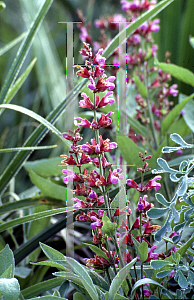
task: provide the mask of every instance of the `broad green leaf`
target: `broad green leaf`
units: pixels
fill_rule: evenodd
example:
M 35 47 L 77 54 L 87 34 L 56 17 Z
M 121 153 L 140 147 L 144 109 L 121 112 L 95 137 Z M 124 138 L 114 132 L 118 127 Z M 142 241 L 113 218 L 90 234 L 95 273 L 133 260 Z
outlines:
M 12 272 L 13 274 L 12 267 L 12 263 L 0 276 L 0 278 L 12 278 L 13 277 Z
M 132 117 L 127 114 L 127 121 L 133 128 L 133 129 L 144 137 L 147 137 L 148 135 L 146 127 L 144 126 L 137 120 L 133 117 Z
M 183 101 L 175 106 L 169 113 L 165 118 L 162 123 L 161 129 L 161 133 L 164 135 L 168 132 L 170 127 L 174 122 L 175 120 L 179 115 L 181 111 L 184 107 L 194 96 L 194 94 L 191 95 L 183 100 Z
M 152 219 L 157 219 L 165 215 L 169 210 L 169 208 L 151 208 L 147 213 L 148 217 Z
M 189 70 L 179 66 L 172 64 L 164 63 L 160 63 L 155 60 L 155 64 L 161 69 L 165 72 L 168 73 L 177 79 L 184 82 L 185 83 L 190 85 L 194 87 L 194 74 Z
M 0 109 L 3 108 L 11 109 L 22 113 L 27 115 L 38 121 L 48 128 L 49 129 L 55 134 L 69 147 L 71 146 L 71 144 L 68 140 L 64 139 L 61 132 L 53 125 L 44 118 L 32 111 L 21 106 L 16 105 L 12 104 L 2 104 L 1 106 L 0 104 Z
M 35 57 L 23 73 L 14 84 L 8 92 L 6 99 L 6 104 L 9 103 L 18 91 L 28 76 L 35 64 L 37 59 Z
M 85 296 L 78 292 L 76 292 L 73 296 L 73 300 L 85 300 Z
M 6 4 L 2 1 L 0 1 L 0 12 L 4 10 L 6 8 Z
M 106 216 L 105 211 L 103 214 L 102 220 L 103 224 L 102 229 L 103 234 L 108 236 L 110 237 L 115 235 L 117 227 L 117 223 L 114 223 L 110 221 L 109 217 Z
M 64 166 L 59 166 L 59 165 L 61 162 L 62 158 L 58 157 L 54 157 L 52 158 L 43 159 L 32 161 L 27 161 L 24 166 L 24 167 L 28 172 L 31 170 L 37 174 L 38 175 L 43 177 L 54 176 L 62 175 L 62 168 L 63 170 Z
M 90 276 L 91 277 L 94 284 L 99 287 L 103 289 L 104 290 L 108 291 L 109 289 L 109 285 L 103 277 L 96 272 L 91 269 L 89 269 L 88 272 Z
M 10 249 L 8 244 L 7 244 L 4 249 L 0 251 L 0 276 L 11 266 L 12 266 L 11 275 L 11 277 L 14 277 L 15 263 L 13 253 L 11 249 Z
M 165 290 L 170 297 L 170 299 L 174 299 L 174 298 L 171 294 L 166 288 L 156 281 L 153 280 L 148 278 L 143 278 L 145 279 L 141 279 L 136 282 L 133 287 L 131 293 L 131 295 L 132 297 L 136 289 L 142 285 L 147 284 L 153 284 L 158 286 L 162 289 Z
M 26 278 L 32 271 L 33 270 L 27 267 L 21 266 L 19 266 L 15 268 L 15 276 L 22 278 Z
M 119 289 L 123 282 L 126 278 L 128 274 L 129 271 L 136 262 L 137 260 L 137 258 L 134 258 L 134 259 L 120 270 L 115 277 L 111 283 L 111 285 L 109 291 L 109 300 L 113 300 L 116 299 L 116 295 Z
M 94 252 L 99 256 L 102 257 L 108 261 L 109 261 L 109 259 L 105 253 L 104 251 L 103 251 L 99 248 L 97 246 L 85 243 L 83 244 L 86 245 Z
M 167 261 L 161 260 L 152 260 L 151 263 L 151 267 L 155 269 L 159 269 L 163 267 L 164 266 L 168 265 L 172 266 L 175 265 Z
M 140 79 L 135 73 L 133 73 L 134 81 L 137 87 L 138 91 L 143 98 L 145 99 L 147 97 L 148 93 L 148 91 L 146 87 L 142 81 Z
M 18 300 L 18 298 L 20 294 L 20 288 L 18 280 L 14 278 L 6 279 L 4 278 L 0 278 L 0 293 L 4 296 L 3 298 L 7 300 Z
M 69 257 L 66 257 L 66 262 L 67 262 L 69 266 L 71 266 L 73 272 L 74 272 L 79 275 L 79 276 L 84 287 L 93 300 L 98 300 L 98 294 L 96 289 L 93 283 L 91 278 L 85 268 L 79 263 L 75 260 Z
M 35 297 L 41 295 L 41 293 L 48 291 L 48 290 L 56 287 L 61 285 L 63 283 L 64 279 L 56 278 L 48 280 L 47 280 L 31 286 L 22 290 L 21 293 L 25 299 L 30 299 L 31 297 Z
M 48 146 L 44 146 L 30 147 L 22 147 L 12 148 L 8 148 L 0 149 L 0 152 L 8 152 L 21 151 L 25 151 L 32 150 L 30 151 L 39 150 L 44 150 L 54 148 L 58 146 L 56 145 L 52 145 Z
M 118 145 L 119 150 L 120 150 L 123 157 L 127 164 L 132 165 L 132 169 L 133 167 L 135 170 L 142 165 L 142 161 L 138 154 L 138 153 L 143 151 L 144 150 L 137 145 L 129 138 L 125 136 L 119 136 L 119 134 L 116 138 L 116 141 Z
M 116 50 L 119 45 L 119 41 L 120 43 L 124 42 L 124 37 L 123 33 L 126 29 L 126 36 L 127 37 L 128 37 L 138 28 L 146 21 L 154 17 L 161 11 L 171 3 L 175 0 L 164 0 L 160 2 L 154 7 L 154 8 L 148 11 L 143 14 L 133 22 L 130 24 L 125 28 L 118 34 L 112 40 L 108 46 L 104 51 L 102 55 L 106 57 L 107 58 Z M 123 37 L 123 41 L 122 39 Z
M 0 56 L 1 56 L 8 51 L 13 47 L 19 43 L 26 35 L 26 32 L 23 33 L 9 43 L 1 48 L 0 49 Z
M 40 246 L 42 250 L 45 254 L 50 260 L 55 262 L 58 261 L 66 261 L 66 257 L 60 252 L 56 250 L 51 247 L 47 246 L 46 244 L 40 243 Z
M 80 286 L 84 287 L 84 286 L 82 282 L 80 277 L 75 274 L 74 274 L 70 272 L 64 271 L 60 271 L 58 272 L 54 272 L 53 275 L 58 277 L 62 277 L 65 279 L 63 280 L 68 280 Z
M 190 144 L 186 143 L 180 135 L 176 133 L 174 133 L 170 135 L 171 140 L 172 140 L 176 143 L 180 145 L 180 146 L 184 148 L 185 146 L 185 148 L 189 148 L 193 146 L 193 144 Z
M 19 225 L 35 220 L 50 216 L 52 216 L 58 214 L 67 212 L 75 210 L 74 209 L 74 207 L 69 207 L 65 208 L 53 209 L 50 210 L 38 213 L 36 213 L 26 216 L 14 219 L 10 221 L 7 221 L 7 222 L 0 225 L 0 232 L 1 232 L 8 229 L 9 228 L 15 227 L 15 226 Z
M 56 184 L 48 179 L 46 179 L 38 175 L 32 171 L 29 172 L 29 173 L 31 181 L 35 185 L 47 196 L 61 200 L 66 201 L 66 195 L 67 188 L 64 185 L 64 187 L 57 184 Z M 68 199 L 67 202 L 68 201 L 67 205 L 72 205 L 73 203 L 71 199 Z
M 9 90 L 13 84 L 16 78 L 16 77 L 20 70 L 27 55 L 34 38 L 36 33 L 37 33 L 38 29 L 42 22 L 45 16 L 53 1 L 54 0 L 45 0 L 45 1 L 42 6 L 39 10 L 36 17 L 29 30 L 20 47 L 18 51 L 10 69 L 6 77 L 5 82 L 1 90 L 0 97 L 0 103 L 6 103 L 6 97 Z
M 143 262 L 147 259 L 148 255 L 148 245 L 146 241 L 142 241 L 142 242 L 138 248 L 139 255 L 141 262 Z
M 194 37 L 190 36 L 189 39 L 190 44 L 194 49 Z

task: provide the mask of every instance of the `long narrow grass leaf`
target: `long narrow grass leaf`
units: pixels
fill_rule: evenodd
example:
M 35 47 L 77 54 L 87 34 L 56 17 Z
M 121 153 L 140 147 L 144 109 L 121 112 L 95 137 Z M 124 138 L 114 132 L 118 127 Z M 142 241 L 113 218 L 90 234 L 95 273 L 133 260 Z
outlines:
M 6 45 L 4 47 L 0 48 L 0 56 L 1 56 L 7 52 L 21 41 L 23 40 L 26 35 L 26 32 L 23 33 L 16 38 Z
M 6 103 L 6 96 L 9 90 L 13 84 L 17 76 L 17 75 L 21 68 L 25 59 L 26 55 L 27 55 L 32 43 L 36 33 L 37 33 L 38 29 L 42 22 L 45 16 L 53 1 L 54 0 L 46 0 L 42 6 L 39 10 L 34 21 L 31 26 L 17 53 L 15 58 L 9 71 L 6 77 L 5 82 L 2 88 L 0 95 L 0 103 Z

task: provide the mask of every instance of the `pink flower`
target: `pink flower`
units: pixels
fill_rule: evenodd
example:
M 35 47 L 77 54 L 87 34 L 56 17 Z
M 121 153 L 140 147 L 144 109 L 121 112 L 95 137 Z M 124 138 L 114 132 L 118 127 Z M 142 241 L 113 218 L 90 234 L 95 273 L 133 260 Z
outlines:
M 150 291 L 147 289 L 143 289 L 144 296 L 146 297 L 150 297 L 152 295 L 152 291 Z
M 88 88 L 92 90 L 92 91 L 96 89 L 96 85 L 94 79 L 90 76 L 89 78 L 90 82 L 91 83 L 87 85 Z
M 148 182 L 144 188 L 144 191 L 154 188 L 155 188 L 156 192 L 157 191 L 160 189 L 161 185 L 161 184 L 156 182 L 156 181 L 161 179 L 162 177 L 158 175 L 159 176 L 156 176 L 151 180 Z
M 77 201 L 76 205 L 75 203 L 74 206 L 75 209 L 79 209 L 87 207 L 87 206 L 84 201 L 79 199 L 75 197 L 76 198 L 72 198 L 73 201 Z
M 113 170 L 111 175 L 110 178 L 110 182 L 113 184 L 117 184 L 119 179 L 122 180 L 123 180 L 122 170 L 119 168 Z
M 74 121 L 74 125 L 76 126 L 80 126 L 90 128 L 91 126 L 91 124 L 86 118 L 84 119 L 81 118 L 79 117 L 74 118 L 82 122 L 80 123 L 79 123 L 76 121 Z
M 98 95 L 96 95 L 96 109 L 99 108 L 100 108 L 104 107 L 108 104 L 112 105 L 113 104 L 115 100 L 113 98 L 109 98 L 107 97 L 113 94 L 113 92 L 109 91 L 105 96 L 104 95 L 100 101 L 100 99 Z
M 94 57 L 93 62 L 93 64 L 97 64 L 102 67 L 104 67 L 105 63 L 105 59 L 106 61 L 105 57 L 102 57 L 101 54 L 102 54 L 104 50 L 102 48 L 100 49 L 99 49 L 97 53 Z
M 102 228 L 103 224 L 102 220 L 97 218 L 96 216 L 91 216 L 91 220 L 96 222 L 91 223 L 91 228 L 94 229 L 97 227 L 98 228 Z
M 81 96 L 84 97 L 84 100 L 81 100 L 79 101 L 80 107 L 84 108 L 88 108 L 93 110 L 94 109 L 94 105 L 89 98 L 85 93 L 82 93 Z
M 173 84 L 168 90 L 166 87 L 163 87 L 163 92 L 165 96 L 173 95 L 171 96 L 176 97 L 178 94 L 178 90 L 175 89 L 179 86 L 177 84 Z
M 113 112 L 109 112 L 109 113 L 105 115 L 103 114 L 101 114 L 101 118 L 99 119 L 98 124 L 100 127 L 106 127 L 110 126 L 111 122 L 112 122 L 111 118 L 108 118 L 109 115 L 113 114 Z
M 153 259 L 155 260 L 158 259 L 159 254 L 155 253 L 152 252 L 158 247 L 156 246 L 152 246 L 149 252 L 148 253 L 148 257 L 145 262 L 147 262 Z

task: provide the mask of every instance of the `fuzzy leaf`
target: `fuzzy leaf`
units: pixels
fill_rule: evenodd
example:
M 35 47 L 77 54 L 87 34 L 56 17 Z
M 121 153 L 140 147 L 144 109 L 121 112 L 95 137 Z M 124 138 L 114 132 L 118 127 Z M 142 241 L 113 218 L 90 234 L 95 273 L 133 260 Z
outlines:
M 179 271 L 178 283 L 181 288 L 183 289 L 187 288 L 188 284 L 188 283 L 185 277 L 182 272 L 183 271 Z
M 148 217 L 152 219 L 157 219 L 165 215 L 169 210 L 169 208 L 151 208 L 147 213 Z
M 86 245 L 94 252 L 99 256 L 102 257 L 108 261 L 109 261 L 109 259 L 105 253 L 105 252 L 98 248 L 97 246 L 85 243 L 82 244 Z
M 18 298 L 20 294 L 20 288 L 18 280 L 14 278 L 7 279 L 3 278 L 1 278 L 0 281 L 0 292 L 3 296 L 3 299 L 10 300 L 18 300 Z
M 152 261 L 151 262 L 151 267 L 155 269 L 159 269 L 163 267 L 164 266 L 168 265 L 172 266 L 175 265 L 167 261 L 161 260 L 154 260 Z
M 169 207 L 170 207 L 170 202 L 167 201 L 162 194 L 158 193 L 156 193 L 155 196 L 158 202 L 164 206 Z

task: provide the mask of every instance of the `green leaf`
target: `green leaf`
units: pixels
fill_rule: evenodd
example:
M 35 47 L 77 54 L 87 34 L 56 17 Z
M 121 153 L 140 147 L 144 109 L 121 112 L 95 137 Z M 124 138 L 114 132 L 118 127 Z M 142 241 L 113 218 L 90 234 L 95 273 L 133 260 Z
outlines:
M 64 166 L 59 166 L 59 165 L 61 162 L 62 158 L 58 157 L 53 157 L 51 158 L 41 159 L 33 161 L 27 161 L 24 166 L 24 167 L 28 172 L 31 170 L 37 174 L 38 175 L 43 177 L 56 176 L 62 175 L 62 168 L 63 170 Z
M 56 278 L 48 280 L 47 280 L 31 286 L 22 290 L 21 293 L 25 299 L 30 299 L 32 297 L 38 296 L 42 293 L 48 291 L 48 290 L 56 287 L 61 285 L 64 281 L 64 279 Z
M 11 266 L 12 266 L 11 273 L 11 277 L 14 277 L 15 263 L 13 253 L 11 249 L 10 249 L 8 244 L 7 244 L 4 249 L 0 251 L 0 276 Z
M 71 144 L 68 140 L 64 139 L 61 132 L 53 125 L 44 118 L 32 111 L 21 106 L 16 105 L 12 104 L 2 104 L 1 106 L 0 104 L 0 109 L 2 108 L 6 108 L 14 110 L 20 112 L 29 116 L 38 121 L 48 128 L 49 129 L 55 134 L 56 134 L 58 138 L 60 138 L 63 142 L 67 144 L 68 148 L 69 146 L 70 148 Z
M 0 278 L 12 278 L 13 277 L 12 274 L 12 265 L 11 265 L 1 274 Z
M 138 258 L 134 258 L 134 259 L 120 270 L 112 281 L 111 284 L 109 291 L 109 300 L 113 300 L 116 299 L 116 296 L 119 289 L 123 282 L 126 278 L 128 274 L 128 273 L 132 266 L 136 263 L 137 259 Z
M 146 127 L 141 124 L 138 120 L 133 117 L 132 117 L 127 114 L 127 121 L 133 128 L 133 129 L 144 137 L 147 137 L 148 135 Z
M 190 36 L 189 39 L 190 44 L 194 49 L 194 37 Z
M 0 12 L 4 10 L 6 8 L 6 4 L 2 1 L 0 1 Z
M 186 289 L 188 285 L 188 283 L 185 277 L 182 272 L 183 271 L 179 271 L 178 282 L 179 286 L 183 289 Z
M 66 299 L 66 300 L 68 299 L 56 296 L 52 296 L 50 295 L 48 296 L 41 296 L 40 299 L 43 300 L 62 300 Z M 30 298 L 30 300 L 36 300 L 40 298 L 38 298 L 34 297 L 36 298 Z
M 166 269 L 168 270 L 158 272 L 156 276 L 158 278 L 163 278 L 169 275 L 173 269 L 173 268 L 169 269 Z
M 94 252 L 99 256 L 102 257 L 108 261 L 109 261 L 109 259 L 105 253 L 104 251 L 97 247 L 97 246 L 85 243 L 82 244 L 86 245 Z
M 162 194 L 158 193 L 156 193 L 155 196 L 158 202 L 164 206 L 170 207 L 170 202 L 167 201 Z
M 66 201 L 66 193 L 67 189 L 64 185 L 64 187 L 57 184 L 56 184 L 48 179 L 46 179 L 38 175 L 32 171 L 29 172 L 29 173 L 32 183 L 38 187 L 43 193 L 44 194 L 52 198 L 55 198 L 61 200 Z M 69 206 L 73 204 L 72 200 L 70 199 L 68 199 L 67 205 Z
M 6 168 L 0 177 L 0 195 L 3 193 L 10 181 L 18 172 L 24 162 L 25 162 L 32 151 L 28 151 L 24 152 L 19 152 L 15 155 Z M 72 101 L 76 98 L 79 93 L 81 88 L 86 84 L 87 80 L 88 79 L 83 79 L 80 84 L 77 84 L 76 86 L 62 102 L 56 107 L 51 112 L 46 118 L 51 124 L 57 121 L 58 118 L 63 114 L 66 107 Z M 22 147 L 26 147 L 30 146 L 31 147 L 37 145 L 42 139 L 47 132 L 47 127 L 46 129 L 42 124 L 37 127 L 25 142 Z
M 147 242 L 143 241 L 138 248 L 139 255 L 141 262 L 143 262 L 147 259 L 148 255 L 148 246 Z
M 69 257 L 66 257 L 66 261 L 68 265 L 72 272 L 77 273 L 75 274 L 79 275 L 81 281 L 88 294 L 90 295 L 93 300 L 98 300 L 98 294 L 96 289 L 92 281 L 92 280 L 87 271 L 83 266 L 74 259 Z
M 177 79 L 184 82 L 185 83 L 190 85 L 194 87 L 194 74 L 189 70 L 182 67 L 177 66 L 177 65 L 165 63 L 161 63 L 157 62 L 157 60 L 155 57 L 155 64 L 161 69 L 165 72 L 168 73 Z
M 161 260 L 152 260 L 151 263 L 151 267 L 155 269 L 159 269 L 163 267 L 164 266 L 168 265 L 172 266 L 175 265 L 167 261 Z
M 81 279 L 78 275 L 71 273 L 73 272 L 64 271 L 60 271 L 58 272 L 54 272 L 53 275 L 59 277 L 64 277 L 64 280 L 68 280 L 74 282 L 74 283 L 79 285 L 80 286 L 84 287 L 83 283 L 82 283 Z
M 0 278 L 0 293 L 4 296 L 3 298 L 7 300 L 18 300 L 18 298 L 20 294 L 20 288 L 18 280 L 14 278 L 6 279 L 4 278 Z
M 75 210 L 74 209 L 74 207 L 69 207 L 65 208 L 53 209 L 47 211 L 39 212 L 41 213 L 36 213 L 26 216 L 18 218 L 12 220 L 7 222 L 0 225 L 0 232 L 1 232 L 8 229 L 16 226 L 22 224 L 35 220 L 50 216 L 52 216 L 58 214 L 67 212 Z
M 5 103 L 6 103 L 6 104 L 10 102 L 18 91 L 23 84 L 26 79 L 31 71 L 35 64 L 37 59 L 35 57 L 23 73 L 11 88 L 8 92 Z
M 43 200 L 43 196 L 38 196 L 40 197 L 33 197 L 20 200 L 14 202 L 10 202 L 2 205 L 1 207 L 0 205 L 0 214 L 2 214 L 13 211 L 23 208 L 31 207 L 39 205 L 45 205 L 45 203 L 51 205 L 66 207 L 66 203 L 64 201 L 60 200 L 53 199 L 46 197 L 44 197 L 45 202 L 41 200 Z
M 50 260 L 55 262 L 58 261 L 66 261 L 66 257 L 60 252 L 56 250 L 51 247 L 47 246 L 46 244 L 40 243 L 40 246 L 42 250 L 45 254 Z
M 136 289 L 142 285 L 147 284 L 153 284 L 158 286 L 164 290 L 166 290 L 164 291 L 168 294 L 166 295 L 169 295 L 170 299 L 174 299 L 174 298 L 171 294 L 166 288 L 156 281 L 148 278 L 143 278 L 145 279 L 141 279 L 136 282 L 133 287 L 131 293 L 131 295 L 132 297 Z M 133 297 L 132 298 L 133 300 Z
M 174 123 L 175 120 L 179 115 L 181 111 L 184 107 L 194 96 L 194 94 L 191 95 L 183 100 L 183 101 L 175 106 L 169 113 L 165 118 L 162 123 L 161 130 L 161 132 L 164 136 L 168 130 L 169 131 L 170 126 Z
M 147 213 L 148 217 L 152 219 L 157 219 L 165 215 L 169 210 L 169 208 L 151 208 Z
M 18 51 L 10 69 L 6 77 L 5 82 L 1 90 L 0 97 L 0 103 L 6 103 L 6 97 L 9 90 L 13 84 L 15 80 L 17 75 L 19 72 L 21 68 L 35 36 L 45 16 L 53 1 L 54 0 L 45 0 L 45 1 L 42 6 L 39 10 L 35 19 L 31 26 Z
M 26 35 L 26 32 L 23 33 L 9 43 L 1 48 L 0 49 L 0 56 L 1 56 L 8 51 L 13 47 L 19 43 Z
M 183 117 L 187 125 L 191 130 L 193 133 L 194 131 L 194 122 L 193 118 L 194 110 L 194 101 L 192 100 L 190 101 L 188 101 L 190 102 L 186 104 L 184 108 L 184 112 Z M 183 95 L 184 94 L 179 94 L 179 103 L 182 103 L 187 96 Z
M 110 221 L 109 217 L 107 217 L 105 211 L 103 214 L 102 220 L 103 224 L 102 229 L 103 234 L 108 236 L 110 237 L 115 235 L 117 227 L 117 223 L 114 223 Z
M 133 75 L 135 84 L 136 84 L 138 91 L 143 98 L 147 98 L 148 92 L 147 88 L 146 87 L 142 81 L 140 79 L 135 73 L 134 71 Z
M 56 268 L 60 270 L 66 271 L 67 269 L 61 264 L 54 261 L 43 261 L 35 263 L 30 262 L 30 264 L 35 265 L 39 265 L 43 266 L 41 265 L 48 266 L 54 268 Z
M 128 37 L 138 28 L 146 21 L 154 17 L 161 11 L 171 3 L 175 0 L 164 0 L 160 2 L 154 7 L 154 8 L 148 11 L 143 14 L 133 22 L 130 24 L 118 34 L 117 34 L 115 38 L 112 39 L 108 46 L 104 51 L 102 55 L 106 57 L 107 58 L 116 50 L 119 45 L 119 41 L 120 43 L 124 42 L 124 37 L 123 32 L 126 30 L 126 37 Z
M 85 296 L 78 292 L 76 292 L 73 296 L 73 300 L 85 300 Z
M 55 148 L 58 146 L 56 145 L 51 145 L 49 146 L 45 146 L 29 147 L 22 147 L 12 148 L 8 148 L 0 149 L 0 152 L 8 152 L 21 151 L 25 151 L 32 150 L 30 151 L 39 150 L 44 150 L 48 149 Z

